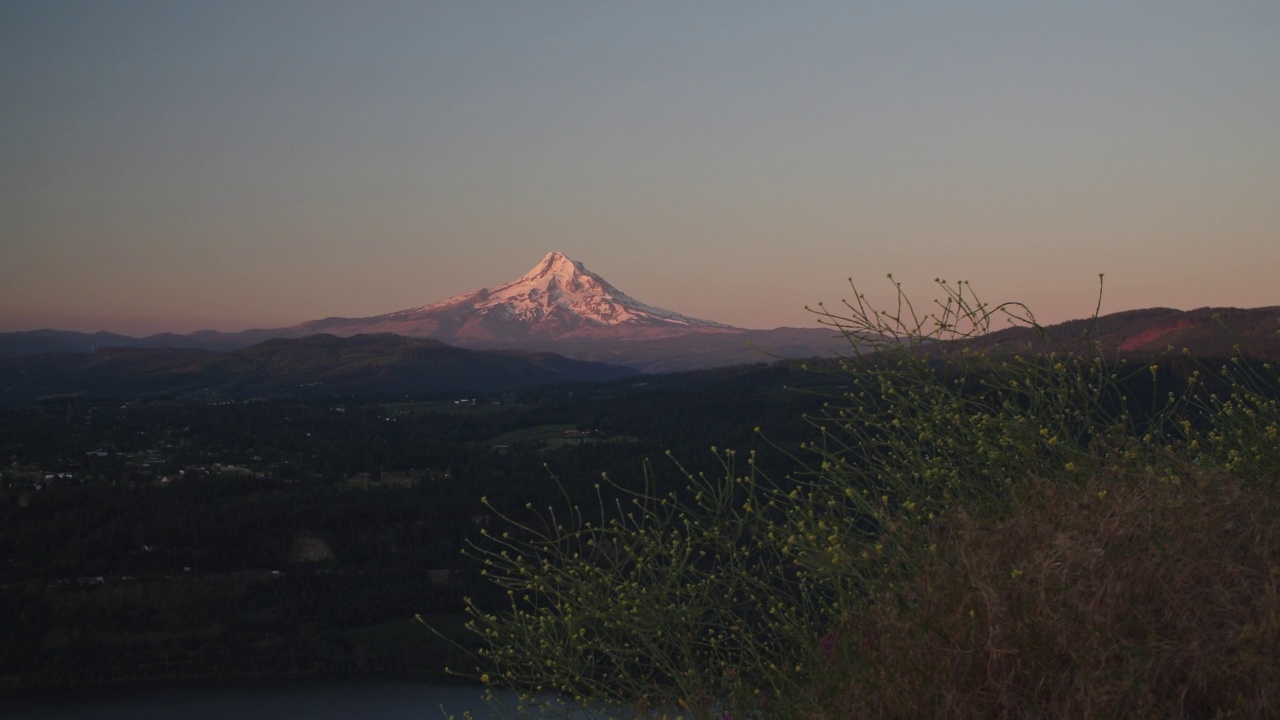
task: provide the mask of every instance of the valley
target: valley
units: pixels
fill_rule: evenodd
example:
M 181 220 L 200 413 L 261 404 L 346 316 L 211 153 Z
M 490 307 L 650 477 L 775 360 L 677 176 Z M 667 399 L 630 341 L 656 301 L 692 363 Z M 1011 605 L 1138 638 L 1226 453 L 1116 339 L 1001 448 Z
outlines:
M 518 517 L 527 502 L 544 505 L 564 496 L 585 497 L 606 473 L 623 488 L 644 486 L 646 461 L 658 487 L 680 487 L 683 477 L 664 456 L 667 449 L 693 470 L 715 470 L 707 440 L 764 450 L 767 445 L 752 429 L 763 424 L 770 441 L 794 445 L 809 432 L 802 415 L 819 407 L 821 396 L 835 390 L 830 378 L 787 365 L 761 366 L 480 394 L 302 397 L 237 401 L 164 398 L 103 402 L 66 398 L 0 409 L 0 611 L 13 618 L 0 638 L 0 692 L 32 692 L 56 686 L 323 673 L 376 673 L 439 677 L 458 651 L 411 618 L 419 614 L 453 641 L 472 642 L 461 629 L 462 597 L 486 598 L 494 593 L 460 551 L 481 529 L 499 522 L 479 499 Z
M 876 357 L 848 358 L 860 348 L 902 341 L 879 320 L 858 336 L 839 316 L 817 314 L 817 328 L 750 331 L 689 317 L 638 302 L 560 253 L 551 253 L 519 280 L 410 310 L 364 319 L 329 318 L 284 329 L 129 338 L 50 331 L 0 335 L 0 482 L 0 612 L 16 620 L 0 633 L 0 695 L 48 693 L 58 688 L 256 678 L 362 676 L 448 679 L 448 667 L 474 678 L 476 635 L 463 627 L 465 618 L 510 601 L 470 550 L 491 530 L 520 528 L 554 506 L 598 507 L 687 494 L 691 483 L 723 476 L 736 452 L 787 497 L 827 467 L 825 426 L 896 401 L 889 367 Z M 1133 429 L 1161 423 L 1161 397 L 1207 407 L 1227 388 L 1197 374 L 1243 356 L 1236 369 L 1264 378 L 1280 352 L 1280 308 L 1130 311 L 1053 325 L 953 335 L 944 322 L 915 347 L 924 377 L 952 387 L 978 416 L 1006 389 L 989 384 L 1011 366 L 1040 383 L 1087 357 L 1109 365 L 1107 412 L 1124 406 Z M 875 446 L 896 418 L 854 447 Z

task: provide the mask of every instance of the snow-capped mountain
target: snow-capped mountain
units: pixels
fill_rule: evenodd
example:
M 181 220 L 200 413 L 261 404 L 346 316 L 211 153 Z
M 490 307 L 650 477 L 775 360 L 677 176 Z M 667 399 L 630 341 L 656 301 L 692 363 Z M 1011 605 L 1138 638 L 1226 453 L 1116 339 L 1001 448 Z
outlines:
M 392 314 L 394 316 L 428 316 L 460 310 L 505 324 L 515 324 L 530 333 L 557 337 L 590 334 L 599 329 L 639 328 L 662 329 L 673 335 L 703 329 L 733 331 L 738 329 L 719 323 L 690 317 L 643 303 L 625 294 L 578 262 L 559 252 L 551 252 L 519 279 L 496 287 L 456 296 L 424 307 Z
M 391 333 L 411 338 L 427 338 L 466 348 L 547 351 L 575 359 L 611 363 L 650 373 L 760 362 L 782 357 L 828 356 L 848 349 L 847 340 L 827 328 L 748 330 L 687 316 L 640 302 L 560 252 L 551 252 L 529 271 L 514 281 L 459 295 L 423 306 L 365 318 L 332 317 L 283 328 L 247 330 L 235 333 L 205 331 L 185 335 L 163 334 L 141 339 L 118 336 L 55 332 L 0 334 L 0 356 L 34 354 L 21 349 L 30 346 L 36 352 L 86 352 L 98 347 L 186 348 L 229 351 L 277 338 L 299 338 L 323 333 L 343 337 L 367 334 Z
M 744 330 L 715 322 L 691 317 L 643 303 L 627 295 L 577 261 L 553 251 L 517 280 L 489 288 L 458 295 L 431 304 L 375 317 L 355 319 L 334 318 L 302 324 L 291 331 L 343 333 L 391 332 L 408 336 L 426 337 L 473 346 L 500 345 L 521 345 L 531 342 L 592 338 L 639 339 L 663 338 L 696 333 L 740 333 Z

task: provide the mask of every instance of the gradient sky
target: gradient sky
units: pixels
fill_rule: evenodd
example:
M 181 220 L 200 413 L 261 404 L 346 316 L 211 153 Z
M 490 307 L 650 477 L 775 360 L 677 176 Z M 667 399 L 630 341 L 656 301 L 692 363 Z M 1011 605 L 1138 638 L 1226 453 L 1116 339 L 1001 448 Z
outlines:
M 561 250 L 643 302 L 743 327 L 813 326 L 803 306 L 848 297 L 848 276 L 880 297 L 891 271 L 919 298 L 932 295 L 931 278 L 969 279 L 987 301 L 1022 300 L 1047 322 L 1081 316 L 1092 310 L 1099 271 L 1107 274 L 1104 312 L 1145 306 L 1280 305 L 1280 2 L 1253 2 L 582 2 L 77 2 L 5 0 L 0 6 L 0 330 L 54 328 L 138 333 L 281 326 L 332 315 L 365 316 L 412 307 L 517 278 L 550 250 Z

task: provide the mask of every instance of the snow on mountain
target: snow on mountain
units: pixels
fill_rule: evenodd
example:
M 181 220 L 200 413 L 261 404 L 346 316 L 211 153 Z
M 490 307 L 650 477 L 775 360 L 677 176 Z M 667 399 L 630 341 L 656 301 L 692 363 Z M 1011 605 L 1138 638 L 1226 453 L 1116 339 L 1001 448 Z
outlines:
M 119 336 L 108 342 L 119 345 L 234 350 L 275 338 L 298 338 L 321 334 L 348 336 L 389 333 L 412 338 L 430 338 L 452 345 L 475 349 L 496 348 L 554 352 L 571 358 L 623 365 L 642 371 L 659 372 L 768 361 L 778 357 L 828 356 L 847 349 L 847 339 L 827 328 L 746 330 L 677 313 L 640 302 L 560 252 L 552 252 L 516 281 L 459 295 L 424 306 L 371 317 L 330 317 L 283 328 L 246 330 L 238 333 L 196 333 L 185 336 L 155 336 L 141 340 Z M 75 344 L 69 350 L 85 351 L 104 342 L 99 337 L 65 332 L 71 339 L 45 337 L 32 338 L 11 334 L 0 336 L 0 356 L 30 354 L 15 348 Z
M 738 332 L 737 328 L 711 321 L 694 318 L 643 303 L 622 292 L 578 262 L 559 252 L 550 252 L 535 266 L 517 280 L 490 288 L 454 296 L 439 302 L 377 318 L 397 327 L 426 323 L 434 325 L 430 333 L 433 337 L 478 340 L 516 340 L 523 336 L 549 338 L 617 336 L 656 337 L 698 332 Z

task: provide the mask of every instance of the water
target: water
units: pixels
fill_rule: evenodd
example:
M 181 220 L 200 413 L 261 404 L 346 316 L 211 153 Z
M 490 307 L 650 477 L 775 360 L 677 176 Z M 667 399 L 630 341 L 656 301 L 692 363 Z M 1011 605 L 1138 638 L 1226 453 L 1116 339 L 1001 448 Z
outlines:
M 455 687 L 398 682 L 353 684 L 349 683 L 241 687 L 231 686 L 201 686 L 186 688 L 136 689 L 79 693 L 70 690 L 63 697 L 16 701 L 0 701 L 0 717 L 15 720 L 286 720 L 290 719 L 323 720 L 401 720 L 443 720 L 454 715 L 460 720 L 467 710 L 477 719 L 510 718 L 514 715 L 496 712 L 483 700 L 483 690 L 475 687 Z

